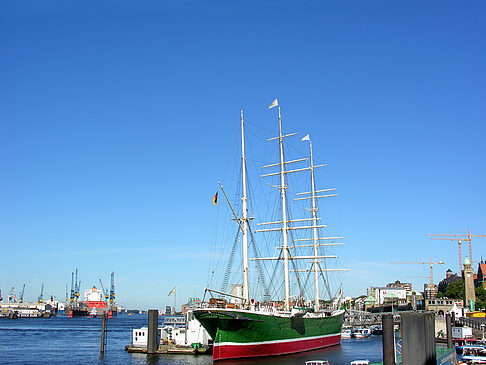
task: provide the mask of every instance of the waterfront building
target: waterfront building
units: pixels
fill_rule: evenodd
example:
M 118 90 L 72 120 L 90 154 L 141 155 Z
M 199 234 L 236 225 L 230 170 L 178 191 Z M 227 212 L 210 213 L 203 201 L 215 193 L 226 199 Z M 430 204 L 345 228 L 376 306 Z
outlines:
M 386 306 L 397 306 L 400 304 L 404 304 L 404 302 L 406 301 L 406 297 L 405 297 L 405 301 L 404 300 L 401 300 L 395 292 L 389 292 L 384 296 L 383 301 L 383 305 Z
M 354 300 L 354 308 L 360 310 L 366 310 L 366 306 L 365 303 L 367 299 L 366 296 L 362 296 L 357 298 Z
M 475 310 L 475 303 L 474 305 L 476 299 L 475 295 L 474 276 L 474 271 L 471 263 L 467 257 L 466 257 L 464 261 L 464 307 L 469 309 L 473 311 Z
M 407 292 L 406 303 L 410 305 L 412 309 L 417 310 L 424 310 L 425 308 L 424 298 L 421 292 L 418 292 L 412 291 L 408 293 Z
M 16 313 L 16 317 L 35 317 L 50 316 L 56 314 L 57 308 L 48 303 L 31 303 L 27 302 L 19 303 L 12 303 L 6 302 L 4 303 L 0 303 L 0 317 L 8 317 L 10 313 Z
M 454 314 L 455 317 L 458 318 L 463 316 L 463 310 L 462 301 L 458 300 L 454 300 L 454 304 L 452 308 L 449 312 L 449 313 Z
M 450 268 L 446 271 L 446 275 L 445 279 L 441 280 L 438 285 L 438 291 L 439 291 L 445 294 L 448 286 L 453 283 L 457 281 L 462 280 L 462 278 L 455 273 L 452 272 Z
M 462 308 L 462 302 L 453 299 L 445 298 L 438 298 L 434 299 L 425 299 L 425 310 L 430 311 L 434 311 L 437 315 L 442 316 L 450 312 L 455 308 Z
M 475 286 L 483 285 L 482 286 L 485 290 L 486 288 L 485 278 L 486 274 L 486 264 L 482 259 L 478 266 L 477 275 L 477 279 L 475 283 Z
M 406 289 L 399 287 L 369 287 L 367 290 L 367 296 L 373 296 L 376 300 L 375 305 L 391 304 L 393 301 L 393 305 L 399 305 L 406 304 L 406 297 L 407 293 Z
M 424 284 L 424 295 L 425 299 L 435 299 L 437 296 L 438 291 L 438 287 L 434 284 Z
M 392 287 L 397 288 L 401 288 L 405 289 L 407 293 L 412 292 L 412 284 L 410 283 L 403 283 L 398 280 L 397 279 L 394 283 L 390 283 L 386 285 L 387 288 L 391 288 Z
M 375 307 L 376 303 L 376 299 L 371 295 L 369 295 L 364 302 L 364 310 L 367 311 Z

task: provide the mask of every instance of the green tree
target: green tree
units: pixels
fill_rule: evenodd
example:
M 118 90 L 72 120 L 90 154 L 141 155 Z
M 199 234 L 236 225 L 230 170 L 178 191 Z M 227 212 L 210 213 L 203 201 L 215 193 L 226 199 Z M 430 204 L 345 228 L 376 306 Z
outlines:
M 475 305 L 476 309 L 484 309 L 486 305 L 486 291 L 483 287 L 481 282 L 475 289 L 476 298 L 476 302 Z
M 454 299 L 463 299 L 463 294 L 464 288 L 462 280 L 459 280 L 454 282 L 447 286 L 446 292 L 446 296 L 449 298 Z
M 443 293 L 440 291 L 438 291 L 437 296 L 437 298 L 443 298 L 445 296 L 444 293 Z

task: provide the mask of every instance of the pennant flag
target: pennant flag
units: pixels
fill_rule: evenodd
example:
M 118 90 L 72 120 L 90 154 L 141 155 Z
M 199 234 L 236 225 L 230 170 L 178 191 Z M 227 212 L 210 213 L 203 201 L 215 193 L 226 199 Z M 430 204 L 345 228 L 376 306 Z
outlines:
M 174 285 L 174 288 L 169 292 L 168 296 L 169 296 L 176 293 L 176 288 Z
M 274 108 L 272 107 L 278 106 L 278 102 L 277 97 L 268 108 L 269 109 Z
M 310 141 L 310 138 L 308 133 L 306 136 L 301 139 L 301 141 Z
M 216 205 L 217 203 L 218 196 L 218 192 L 214 195 L 213 200 L 213 204 Z

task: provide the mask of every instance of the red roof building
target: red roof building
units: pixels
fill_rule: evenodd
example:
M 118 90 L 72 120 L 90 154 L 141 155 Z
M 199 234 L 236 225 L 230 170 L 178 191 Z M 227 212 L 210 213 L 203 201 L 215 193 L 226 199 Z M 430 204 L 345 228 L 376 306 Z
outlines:
M 477 275 L 477 279 L 475 284 L 477 287 L 480 283 L 486 290 L 485 275 L 486 277 L 486 263 L 483 262 L 483 259 L 480 264 L 478 266 Z

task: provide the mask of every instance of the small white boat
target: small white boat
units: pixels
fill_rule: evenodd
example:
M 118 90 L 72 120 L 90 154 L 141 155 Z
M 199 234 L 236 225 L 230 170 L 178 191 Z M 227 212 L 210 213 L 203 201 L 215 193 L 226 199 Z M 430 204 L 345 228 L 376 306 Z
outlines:
M 355 360 L 350 363 L 350 365 L 369 365 L 369 360 Z
M 358 328 L 354 330 L 353 330 L 351 334 L 351 337 L 356 338 L 366 338 L 371 336 L 371 332 L 372 333 L 370 328 Z
M 470 365 L 477 364 L 486 364 L 486 357 L 482 356 L 472 356 L 468 355 L 466 356 L 462 356 L 461 359 L 462 361 L 466 360 L 465 364 L 472 364 Z
M 465 355 L 476 356 L 483 356 L 483 358 L 486 354 L 486 347 L 482 345 L 481 346 L 475 345 L 466 345 L 461 347 L 462 351 L 462 355 L 467 356 Z
M 351 329 L 343 329 L 341 333 L 341 338 L 351 338 L 351 333 L 352 333 Z
M 326 360 L 309 360 L 311 361 L 307 361 L 306 360 L 305 365 L 329 365 L 329 362 Z

